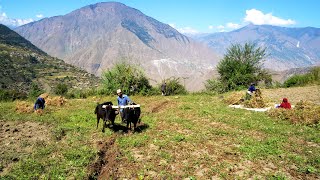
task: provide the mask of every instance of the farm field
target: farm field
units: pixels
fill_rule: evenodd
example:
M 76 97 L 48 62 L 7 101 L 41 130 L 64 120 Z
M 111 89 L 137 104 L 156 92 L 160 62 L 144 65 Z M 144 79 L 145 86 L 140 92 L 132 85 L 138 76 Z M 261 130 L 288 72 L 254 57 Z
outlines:
M 223 101 L 231 93 L 220 95 L 192 94 L 181 96 L 131 96 L 132 100 L 141 105 L 142 114 L 141 119 L 137 132 L 124 132 L 125 124 L 121 124 L 118 116 L 116 120 L 116 125 L 114 129 L 107 128 L 105 133 L 101 132 L 102 122 L 96 130 L 96 120 L 94 110 L 97 102 L 111 101 L 115 102 L 116 96 L 100 97 L 90 97 L 86 99 L 70 99 L 62 106 L 52 106 L 48 105 L 42 114 L 15 111 L 20 108 L 21 102 L 1 102 L 0 109 L 0 179 L 139 179 L 255 179 L 320 179 L 320 133 L 319 125 L 310 126 L 297 124 L 269 117 L 266 113 L 229 108 Z M 262 89 L 263 96 L 271 102 L 279 103 L 285 95 L 293 105 L 301 100 L 308 100 L 320 105 L 320 86 L 280 89 Z M 33 106 L 33 101 L 28 101 L 29 106 Z

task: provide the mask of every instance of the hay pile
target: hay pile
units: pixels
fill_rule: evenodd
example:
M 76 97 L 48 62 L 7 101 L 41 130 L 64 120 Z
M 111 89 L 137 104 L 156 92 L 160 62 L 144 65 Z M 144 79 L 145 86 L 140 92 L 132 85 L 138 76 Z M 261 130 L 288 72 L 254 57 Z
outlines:
M 255 93 L 251 94 L 253 95 L 251 96 L 245 92 L 237 92 L 233 93 L 226 98 L 224 100 L 225 103 L 233 105 L 242 105 L 247 108 L 265 108 L 267 103 L 265 101 L 260 90 L 258 88 Z
M 235 92 L 225 98 L 224 99 L 223 101 L 228 104 L 235 105 L 239 105 L 244 102 L 244 92 Z
M 19 113 L 32 113 L 34 111 L 33 106 L 33 104 L 31 104 L 25 101 L 17 101 L 15 107 L 15 111 Z
M 66 103 L 66 99 L 64 97 L 60 96 L 55 96 L 57 97 L 47 97 L 49 98 L 45 99 L 46 101 L 46 105 L 56 106 L 60 106 L 59 107 L 64 105 Z
M 304 124 L 308 125 L 319 124 L 320 118 L 320 106 L 313 103 L 309 101 L 299 101 L 295 106 L 295 108 L 291 109 L 284 109 L 282 108 L 274 109 L 268 112 L 269 116 L 277 118 L 281 120 L 287 120 L 295 124 L 299 123 L 300 124 Z
M 253 93 L 252 97 L 249 99 L 244 101 L 244 107 L 251 108 L 262 108 L 266 107 L 266 104 L 262 96 L 262 94 L 260 90 L 258 88 L 255 93 Z

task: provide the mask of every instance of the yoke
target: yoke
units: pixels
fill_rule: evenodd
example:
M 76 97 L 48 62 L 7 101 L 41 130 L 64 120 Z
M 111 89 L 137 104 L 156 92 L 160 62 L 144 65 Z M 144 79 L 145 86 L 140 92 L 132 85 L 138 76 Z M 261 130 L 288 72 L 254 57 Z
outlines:
M 138 105 L 133 105 L 119 106 L 112 106 L 113 109 L 118 109 L 121 108 L 119 109 L 129 108 L 133 108 L 140 107 L 140 104 L 136 104 Z M 109 105 L 104 105 L 101 107 L 105 109 L 108 106 Z

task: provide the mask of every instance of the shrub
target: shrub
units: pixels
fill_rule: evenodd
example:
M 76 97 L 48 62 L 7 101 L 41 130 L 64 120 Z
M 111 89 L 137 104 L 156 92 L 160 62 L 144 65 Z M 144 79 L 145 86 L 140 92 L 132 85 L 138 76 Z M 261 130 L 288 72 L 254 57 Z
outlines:
M 294 75 L 287 79 L 284 83 L 284 87 L 304 86 L 308 84 L 317 83 L 319 84 L 320 82 L 320 67 L 313 67 L 308 73 L 300 75 Z
M 12 90 L 0 89 L 0 101 L 13 101 L 17 99 L 25 99 L 27 98 L 27 94 L 26 93 L 15 90 Z
M 39 87 L 38 84 L 37 84 L 34 82 L 32 82 L 31 87 L 29 91 L 28 96 L 30 98 L 35 98 L 39 96 L 40 94 L 44 93 L 44 90 Z
M 211 91 L 213 91 L 219 93 L 224 93 L 226 88 L 225 88 L 221 82 L 221 81 L 214 79 L 210 79 L 205 82 L 205 86 L 206 90 Z
M 61 95 L 65 95 L 68 91 L 68 86 L 67 85 L 63 83 L 59 83 L 56 87 L 54 91 L 56 93 L 54 94 Z
M 113 94 L 115 93 L 117 89 L 122 89 L 122 91 L 126 94 L 131 94 L 144 93 L 148 92 L 151 88 L 151 86 L 149 83 L 148 79 L 145 77 L 144 73 L 141 69 L 136 66 L 124 63 L 119 63 L 121 64 L 116 64 L 112 69 L 105 72 L 102 75 L 104 90 L 107 94 Z
M 187 93 L 187 91 L 184 86 L 180 84 L 179 79 L 180 78 L 170 78 L 165 80 L 166 84 L 166 95 L 170 95 L 185 94 Z M 159 85 L 159 92 L 161 92 L 161 85 Z

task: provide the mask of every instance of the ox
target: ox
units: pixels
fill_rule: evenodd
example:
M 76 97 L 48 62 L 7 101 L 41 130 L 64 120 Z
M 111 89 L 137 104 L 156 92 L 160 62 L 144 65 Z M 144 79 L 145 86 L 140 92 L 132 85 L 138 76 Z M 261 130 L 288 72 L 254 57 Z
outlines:
M 105 132 L 106 123 L 108 120 L 111 121 L 113 127 L 115 119 L 116 115 L 117 115 L 116 110 L 112 109 L 112 102 L 105 102 L 101 104 L 99 104 L 97 105 L 94 112 L 97 116 L 97 128 L 98 128 L 100 117 L 103 121 L 103 125 L 102 132 Z M 105 106 L 105 108 L 102 107 Z
M 140 107 L 128 107 L 123 109 L 125 110 L 123 111 L 124 115 L 124 121 L 128 122 L 127 123 L 127 129 L 129 129 L 129 125 L 131 130 L 131 123 L 133 123 L 134 127 L 134 131 L 135 131 L 137 123 L 139 122 L 140 113 L 141 113 Z M 136 105 L 135 103 L 131 103 L 131 105 Z

